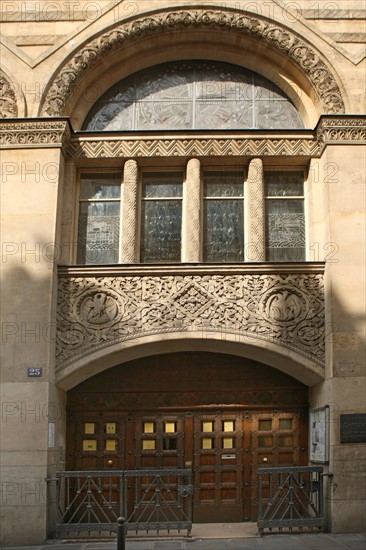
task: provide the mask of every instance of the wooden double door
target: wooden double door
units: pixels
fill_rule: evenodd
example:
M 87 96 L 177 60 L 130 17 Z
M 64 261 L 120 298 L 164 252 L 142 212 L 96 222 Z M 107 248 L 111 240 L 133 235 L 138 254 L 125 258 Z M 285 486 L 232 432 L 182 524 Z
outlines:
M 191 411 L 145 412 L 81 411 L 70 417 L 68 431 L 68 469 L 79 470 L 123 469 L 134 470 L 181 468 L 192 469 L 194 489 L 193 504 L 193 522 L 235 522 L 256 520 L 257 510 L 257 468 L 261 466 L 302 465 L 307 464 L 307 410 L 302 408 L 277 411 L 261 409 L 256 410 L 228 409 L 213 411 L 201 410 Z

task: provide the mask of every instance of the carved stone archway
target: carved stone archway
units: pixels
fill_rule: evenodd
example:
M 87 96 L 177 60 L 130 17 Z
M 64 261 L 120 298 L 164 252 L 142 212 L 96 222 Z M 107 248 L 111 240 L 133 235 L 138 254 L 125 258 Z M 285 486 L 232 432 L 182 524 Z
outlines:
M 270 48 L 287 57 L 303 74 L 316 95 L 324 114 L 340 114 L 345 112 L 345 106 L 335 75 L 327 62 L 313 46 L 284 26 L 275 22 L 271 22 L 263 17 L 250 15 L 238 10 L 225 8 L 219 11 L 202 9 L 161 11 L 121 24 L 103 33 L 78 50 L 68 62 L 62 66 L 52 79 L 46 91 L 41 104 L 41 115 L 58 116 L 66 114 L 68 102 L 73 91 L 83 75 L 104 58 L 106 54 L 149 35 L 153 36 L 177 31 L 194 30 L 209 30 L 230 32 L 262 41 Z
M 291 376 L 309 387 L 324 381 L 324 371 L 323 367 L 293 351 L 287 350 L 276 344 L 265 344 L 260 341 L 247 338 L 243 335 L 228 334 L 224 336 L 218 333 L 212 334 L 198 331 L 185 334 L 177 332 L 163 333 L 135 338 L 125 342 L 120 342 L 105 349 L 98 350 L 76 360 L 57 372 L 56 377 L 56 383 L 59 388 L 67 391 L 89 378 L 112 367 L 132 360 L 164 353 L 191 351 L 206 351 L 226 354 L 241 357 L 258 361 Z

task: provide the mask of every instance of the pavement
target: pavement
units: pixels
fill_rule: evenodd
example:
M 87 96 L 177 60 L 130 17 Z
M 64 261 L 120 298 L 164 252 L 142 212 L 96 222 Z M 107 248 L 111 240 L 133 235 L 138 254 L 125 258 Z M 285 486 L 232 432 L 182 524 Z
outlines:
M 172 535 L 169 538 L 163 533 L 158 536 L 153 536 L 144 538 L 130 534 L 126 539 L 125 550 L 366 550 L 366 533 L 335 534 L 314 532 L 290 534 L 276 533 L 265 534 L 261 536 L 257 535 L 256 524 L 246 524 L 207 524 L 203 526 L 193 525 L 192 537 Z M 13 547 L 5 546 L 0 548 L 2 550 L 117 550 L 117 540 L 101 539 L 91 541 L 90 539 L 48 541 L 47 544 L 35 546 L 26 545 Z

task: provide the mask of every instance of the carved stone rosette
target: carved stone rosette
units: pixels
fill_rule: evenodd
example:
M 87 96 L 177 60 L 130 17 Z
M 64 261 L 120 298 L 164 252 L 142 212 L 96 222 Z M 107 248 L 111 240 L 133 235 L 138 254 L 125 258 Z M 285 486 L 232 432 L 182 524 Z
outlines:
M 72 90 L 77 85 L 81 75 L 98 61 L 102 60 L 105 54 L 132 40 L 137 40 L 147 35 L 191 29 L 218 29 L 222 32 L 234 32 L 250 36 L 251 38 L 264 41 L 267 45 L 287 56 L 305 74 L 319 98 L 324 113 L 333 114 L 339 114 L 345 111 L 344 104 L 340 90 L 332 71 L 320 54 L 308 43 L 277 22 L 273 24 L 264 18 L 258 16 L 254 17 L 241 11 L 224 8 L 216 11 L 203 9 L 175 11 L 171 10 L 153 14 L 119 25 L 96 38 L 76 53 L 71 60 L 66 63 L 56 76 L 46 94 L 43 102 L 42 113 L 46 115 L 55 116 L 65 113 L 65 109 Z
M 211 334 L 231 334 L 245 337 L 253 343 L 264 341 L 274 343 L 303 356 L 322 367 L 324 363 L 324 300 L 323 275 L 318 273 L 300 274 L 271 273 L 208 275 L 204 273 L 197 275 L 169 275 L 76 277 L 60 276 L 58 296 L 57 345 L 57 367 L 59 371 L 72 362 L 105 347 L 107 354 L 109 346 L 150 335 L 199 331 L 206 339 Z

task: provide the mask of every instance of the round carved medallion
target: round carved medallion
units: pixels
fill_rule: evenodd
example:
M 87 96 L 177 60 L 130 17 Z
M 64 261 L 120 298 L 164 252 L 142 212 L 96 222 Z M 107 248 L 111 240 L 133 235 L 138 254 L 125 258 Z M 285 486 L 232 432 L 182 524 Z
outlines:
M 267 319 L 273 322 L 283 324 L 290 324 L 294 322 L 298 322 L 306 316 L 308 310 L 307 303 L 301 293 L 293 289 L 289 290 L 285 289 L 274 289 L 264 295 L 261 301 L 261 310 Z
M 105 325 L 114 323 L 122 314 L 122 307 L 114 296 L 112 296 L 110 292 L 100 291 L 97 292 L 91 291 L 82 296 L 76 305 L 78 317 L 84 322 L 86 322 L 92 325 Z

